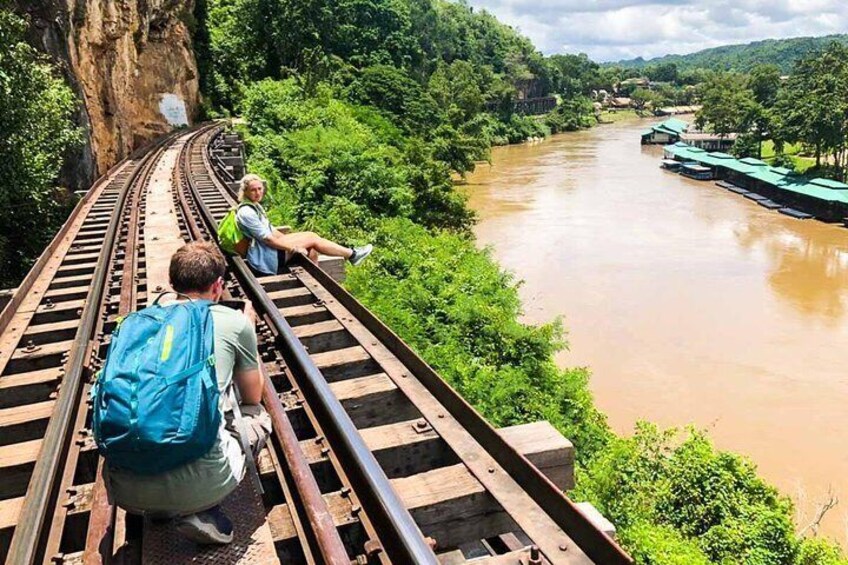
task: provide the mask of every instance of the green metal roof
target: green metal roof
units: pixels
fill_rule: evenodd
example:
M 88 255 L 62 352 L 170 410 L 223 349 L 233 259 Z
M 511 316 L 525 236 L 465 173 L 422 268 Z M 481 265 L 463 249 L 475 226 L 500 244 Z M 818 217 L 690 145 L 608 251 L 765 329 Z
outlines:
M 783 167 L 770 167 L 773 172 L 783 175 L 792 175 L 796 173 L 790 169 Z
M 832 189 L 839 190 L 844 190 L 848 189 L 848 185 L 844 183 L 831 179 L 821 178 L 815 178 L 810 181 L 810 183 L 819 186 Z
M 673 135 L 678 135 L 688 128 L 688 123 L 675 118 L 670 118 L 660 123 L 653 125 L 650 130 L 647 130 L 641 133 L 643 137 L 651 134 L 654 132 L 658 132 Z
M 669 118 L 660 124 L 660 125 L 677 133 L 680 133 L 684 131 L 688 128 L 688 123 L 676 118 Z
M 776 172 L 770 167 L 759 167 L 747 175 L 749 176 L 761 180 L 776 186 L 780 186 L 787 180 L 785 175 Z
M 834 201 L 848 204 L 848 185 L 835 180 L 818 178 L 810 180 L 783 167 L 770 167 L 764 161 L 753 158 L 746 158 L 738 160 L 724 153 L 717 152 L 709 153 L 702 149 L 690 146 L 682 142 L 664 146 L 664 151 L 679 159 L 696 161 L 704 165 L 724 167 L 744 174 L 782 189 L 806 195 L 828 201 Z

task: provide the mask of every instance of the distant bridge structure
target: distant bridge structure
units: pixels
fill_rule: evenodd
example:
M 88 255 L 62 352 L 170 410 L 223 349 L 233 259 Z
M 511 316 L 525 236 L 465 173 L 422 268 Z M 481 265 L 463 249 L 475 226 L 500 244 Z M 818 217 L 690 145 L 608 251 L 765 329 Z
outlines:
M 544 96 L 531 98 L 517 99 L 513 100 L 513 112 L 524 115 L 541 115 L 546 114 L 556 108 L 558 99 L 554 96 Z M 498 106 L 497 102 L 491 102 L 486 105 L 488 111 L 493 111 L 497 110 Z

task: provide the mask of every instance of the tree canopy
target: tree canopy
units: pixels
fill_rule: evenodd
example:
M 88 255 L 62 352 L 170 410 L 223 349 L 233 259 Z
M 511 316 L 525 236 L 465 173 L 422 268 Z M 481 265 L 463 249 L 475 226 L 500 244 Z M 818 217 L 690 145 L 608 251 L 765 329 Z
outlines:
M 5 186 L 0 192 L 0 283 L 6 287 L 15 286 L 26 273 L 64 219 L 72 203 L 69 193 L 58 190 L 54 184 L 60 171 L 66 150 L 81 139 L 71 119 L 77 103 L 71 91 L 57 76 L 48 61 L 25 42 L 26 21 L 9 11 L 0 8 L 0 176 Z
M 848 44 L 848 34 L 837 34 L 818 37 L 801 37 L 781 39 L 770 39 L 743 44 L 729 45 L 706 49 L 686 55 L 668 55 L 648 60 L 640 58 L 619 61 L 610 64 L 629 69 L 644 69 L 651 66 L 656 67 L 672 63 L 680 70 L 703 69 L 719 71 L 751 72 L 757 65 L 768 64 L 776 65 L 782 74 L 789 74 L 797 61 L 823 49 L 833 41 Z

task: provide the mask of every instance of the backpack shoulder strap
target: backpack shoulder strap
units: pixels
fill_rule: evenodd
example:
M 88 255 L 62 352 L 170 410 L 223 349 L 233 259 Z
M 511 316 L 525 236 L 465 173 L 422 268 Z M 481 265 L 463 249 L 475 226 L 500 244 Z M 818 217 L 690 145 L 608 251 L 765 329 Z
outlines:
M 253 202 L 247 201 L 241 201 L 236 207 L 236 211 L 240 210 L 243 206 L 248 206 L 252 208 L 259 214 L 264 214 L 264 209 L 258 204 Z

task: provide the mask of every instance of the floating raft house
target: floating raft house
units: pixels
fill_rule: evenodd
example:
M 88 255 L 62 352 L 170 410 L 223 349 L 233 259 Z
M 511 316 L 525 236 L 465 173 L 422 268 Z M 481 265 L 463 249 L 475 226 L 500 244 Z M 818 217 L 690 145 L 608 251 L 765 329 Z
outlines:
M 664 158 L 682 161 L 681 174 L 685 174 L 685 167 L 688 162 L 694 162 L 703 167 L 710 169 L 711 177 L 724 182 L 719 185 L 737 193 L 753 192 L 787 208 L 791 209 L 793 213 L 787 214 L 795 217 L 794 212 L 811 215 L 828 222 L 844 221 L 848 216 L 848 184 L 830 179 L 816 178 L 810 179 L 785 168 L 779 167 L 772 167 L 763 161 L 753 158 L 737 159 L 725 153 L 708 151 L 680 142 L 664 146 Z
M 673 159 L 663 159 L 661 162 L 661 167 L 668 170 L 678 172 L 682 164 L 681 162 Z
M 759 201 L 758 199 L 757 204 L 771 210 L 781 209 L 782 205 L 773 201 L 769 199 L 764 199 Z
M 713 169 L 709 167 L 696 163 L 689 163 L 687 164 L 683 164 L 680 169 L 680 174 L 684 176 L 698 180 L 711 180 L 713 177 Z
M 643 131 L 641 135 L 641 144 L 666 144 L 680 140 L 680 135 L 688 129 L 688 123 L 676 118 L 670 118 L 660 123 L 653 125 L 650 129 Z

